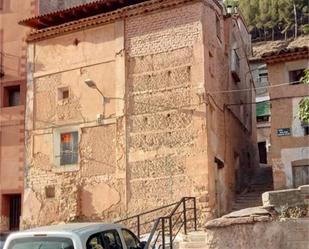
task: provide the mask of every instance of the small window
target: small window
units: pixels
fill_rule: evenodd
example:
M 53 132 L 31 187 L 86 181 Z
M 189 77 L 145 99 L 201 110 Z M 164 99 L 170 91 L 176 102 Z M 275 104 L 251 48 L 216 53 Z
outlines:
M 289 82 L 292 84 L 299 84 L 301 79 L 304 75 L 304 70 L 306 69 L 301 69 L 297 70 L 289 71 Z
M 258 79 L 260 84 L 261 83 L 268 82 L 268 72 L 264 70 L 262 71 L 263 70 L 259 70 L 259 74 Z
M 78 133 L 77 131 L 75 132 L 71 132 L 61 133 L 60 136 L 60 165 L 68 165 L 77 164 L 78 162 Z
M 233 78 L 235 82 L 235 83 L 240 82 L 240 59 L 236 51 L 236 49 L 233 49 L 231 53 L 231 71 Z
M 69 98 L 69 89 L 66 87 L 62 88 L 59 88 L 58 91 L 58 100 L 64 100 Z
M 269 120 L 269 115 L 264 115 L 266 116 L 257 116 L 257 122 L 268 122 Z
M 4 87 L 4 95 L 3 102 L 4 100 L 3 106 L 5 107 L 9 107 L 16 106 L 20 105 L 20 86 L 18 85 L 16 86 L 12 86 Z
M 221 28 L 220 19 L 216 14 L 216 30 L 217 36 L 221 42 Z
M 139 248 L 140 244 L 140 243 L 136 236 L 130 231 L 126 229 L 122 229 L 123 238 L 124 238 L 126 245 L 128 249 L 135 249 Z
M 306 126 L 303 126 L 304 131 L 304 135 L 307 136 L 309 135 L 309 125 L 304 125 Z
M 53 186 L 46 186 L 45 189 L 45 194 L 46 198 L 54 198 L 55 196 L 55 187 Z

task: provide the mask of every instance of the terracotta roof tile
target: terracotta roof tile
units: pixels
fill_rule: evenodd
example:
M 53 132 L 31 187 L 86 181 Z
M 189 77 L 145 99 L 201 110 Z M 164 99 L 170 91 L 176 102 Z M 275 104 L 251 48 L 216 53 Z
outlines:
M 263 55 L 262 53 L 262 58 L 276 57 L 278 56 L 285 55 L 293 53 L 298 53 L 307 52 L 308 54 L 309 50 L 309 48 L 308 46 L 305 46 L 301 47 L 295 47 L 285 48 L 278 50 L 264 53 Z
M 148 0 L 99 0 L 87 3 L 62 10 L 55 11 L 50 13 L 33 17 L 20 21 L 19 24 L 23 25 L 28 26 L 35 29 L 43 29 L 54 26 L 93 16 L 103 13 L 109 12 L 123 7 L 132 5 L 147 1 Z
M 309 46 L 309 35 L 305 36 L 301 36 L 296 39 L 292 39 L 285 41 L 284 40 L 272 41 L 254 43 L 252 47 L 253 47 L 253 56 L 252 60 L 257 59 L 261 59 L 262 55 L 266 53 L 273 52 L 288 48 L 294 47 L 298 47 Z

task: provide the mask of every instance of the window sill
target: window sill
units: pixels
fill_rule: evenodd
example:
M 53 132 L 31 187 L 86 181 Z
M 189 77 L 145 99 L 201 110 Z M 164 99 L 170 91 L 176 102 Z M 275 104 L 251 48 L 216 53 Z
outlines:
M 53 171 L 54 173 L 58 173 L 71 172 L 78 171 L 80 170 L 80 166 L 79 164 L 76 164 L 72 165 L 59 165 L 54 168 L 53 167 Z
M 5 109 L 16 109 L 20 108 L 24 106 L 23 104 L 19 104 L 21 105 L 9 106 L 3 106 L 0 108 Z

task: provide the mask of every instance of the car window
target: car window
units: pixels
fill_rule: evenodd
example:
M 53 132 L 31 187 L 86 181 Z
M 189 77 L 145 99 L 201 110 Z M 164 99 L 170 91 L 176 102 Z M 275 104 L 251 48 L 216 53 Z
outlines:
M 103 237 L 103 241 L 105 248 L 106 249 L 121 249 L 123 248 L 122 245 L 119 234 L 118 233 L 116 230 L 110 230 L 112 231 L 107 231 L 102 233 Z
M 101 233 L 97 233 L 97 234 L 92 235 L 88 240 L 86 244 L 87 249 L 107 249 L 105 248 L 104 248 L 103 244 L 102 235 Z
M 135 249 L 140 248 L 140 243 L 136 236 L 130 231 L 126 229 L 122 229 L 122 233 L 127 247 L 129 249 Z
M 57 238 L 49 237 L 41 238 L 39 237 L 35 238 L 31 237 L 33 238 L 24 238 L 16 239 L 12 240 L 8 246 L 8 249 L 74 249 L 73 243 L 71 239 L 65 238 Z

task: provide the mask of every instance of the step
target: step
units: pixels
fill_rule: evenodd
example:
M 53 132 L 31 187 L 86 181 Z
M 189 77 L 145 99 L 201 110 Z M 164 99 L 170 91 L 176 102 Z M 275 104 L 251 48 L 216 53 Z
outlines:
M 207 246 L 206 241 L 204 242 L 183 242 L 179 243 L 179 248 L 182 249 L 186 249 L 190 248 L 194 249 L 199 248 L 206 248 Z
M 187 242 L 205 242 L 206 238 L 206 233 L 201 231 L 197 231 L 199 232 L 191 232 L 184 236 L 184 240 L 182 241 Z
M 251 203 L 253 204 L 245 205 L 233 205 L 232 208 L 237 209 L 242 209 L 246 208 L 253 207 L 261 206 L 261 203 Z
M 249 195 L 251 196 L 238 196 L 235 198 L 240 200 L 245 199 L 250 199 L 248 200 L 256 199 L 260 199 L 261 197 L 261 195 L 256 195 L 258 196 Z
M 250 199 L 252 200 L 246 199 L 237 199 L 233 202 L 236 203 L 240 204 L 245 203 L 262 203 L 262 199 Z
M 236 201 L 232 204 L 239 205 L 247 205 L 258 204 L 262 204 L 262 201 L 250 201 L 244 202 L 246 201 L 238 202 Z

